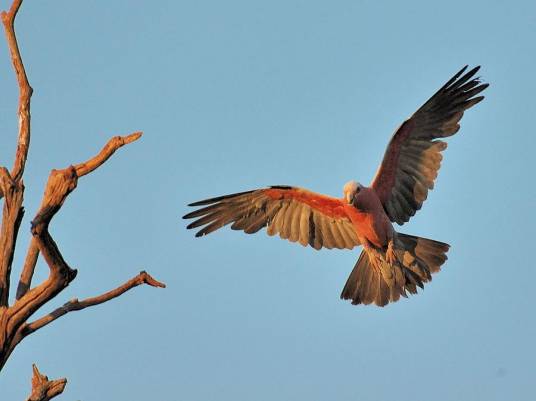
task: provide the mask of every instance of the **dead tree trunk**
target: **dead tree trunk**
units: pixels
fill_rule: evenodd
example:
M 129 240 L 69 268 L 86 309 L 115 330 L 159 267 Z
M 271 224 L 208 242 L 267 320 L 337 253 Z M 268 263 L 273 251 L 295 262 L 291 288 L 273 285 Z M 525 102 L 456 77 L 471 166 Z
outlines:
M 18 108 L 19 130 L 14 164 L 11 170 L 0 165 L 0 198 L 4 199 L 3 211 L 0 232 L 0 372 L 14 349 L 25 337 L 55 320 L 68 313 L 108 301 L 141 284 L 147 284 L 154 287 L 165 287 L 163 283 L 159 282 L 143 271 L 122 285 L 101 295 L 83 300 L 72 299 L 51 313 L 33 320 L 29 319 L 75 279 L 77 271 L 67 264 L 49 231 L 49 226 L 55 214 L 59 211 L 69 194 L 77 187 L 79 178 L 87 175 L 107 161 L 117 149 L 140 138 L 143 133 L 137 132 L 123 137 L 117 136 L 111 139 L 97 155 L 87 161 L 60 169 L 51 171 L 40 206 L 31 224 L 31 240 L 18 284 L 15 301 L 10 305 L 9 296 L 11 285 L 11 268 L 19 229 L 24 213 L 23 203 L 24 187 L 22 180 L 30 142 L 30 103 L 32 92 L 23 64 L 14 29 L 14 21 L 23 0 L 14 0 L 9 10 L 1 13 L 8 45 L 19 88 L 19 101 Z M 32 287 L 32 278 L 39 254 L 43 257 L 49 268 L 48 279 Z M 52 383 L 34 367 L 34 376 L 35 388 L 40 382 L 41 388 L 53 388 L 56 392 L 52 397 L 62 392 L 65 383 L 46 387 L 44 383 Z M 46 390 L 41 399 L 38 394 L 29 400 L 48 399 Z

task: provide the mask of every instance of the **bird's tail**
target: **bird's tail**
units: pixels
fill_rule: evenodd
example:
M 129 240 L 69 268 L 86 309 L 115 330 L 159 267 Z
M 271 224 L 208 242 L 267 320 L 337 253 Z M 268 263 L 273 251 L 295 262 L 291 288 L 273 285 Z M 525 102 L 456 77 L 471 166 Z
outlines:
M 447 259 L 446 253 L 449 248 L 448 244 L 420 237 L 397 233 L 394 242 L 394 252 L 397 260 L 393 263 L 389 263 L 386 258 L 386 249 L 371 249 L 363 250 L 342 291 L 341 298 L 351 300 L 353 304 L 369 304 L 373 303 L 379 306 L 384 306 L 390 302 L 395 302 L 399 300 L 400 296 L 407 297 L 407 292 L 413 294 L 417 293 L 417 286 L 423 288 L 423 283 L 432 280 L 431 274 L 439 271 L 441 266 Z

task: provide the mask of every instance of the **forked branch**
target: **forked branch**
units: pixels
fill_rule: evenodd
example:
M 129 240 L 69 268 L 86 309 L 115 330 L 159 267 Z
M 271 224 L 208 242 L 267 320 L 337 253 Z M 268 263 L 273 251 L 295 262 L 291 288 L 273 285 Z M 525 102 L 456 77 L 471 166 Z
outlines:
M 48 401 L 53 398 L 62 393 L 66 385 L 67 381 L 65 378 L 54 380 L 49 380 L 48 377 L 40 373 L 35 363 L 33 366 L 32 391 L 30 395 L 26 401 Z
M 77 271 L 71 268 L 64 259 L 58 247 L 49 232 L 49 225 L 54 215 L 58 212 L 68 196 L 78 185 L 79 171 L 81 175 L 87 174 L 103 164 L 116 150 L 125 144 L 133 142 L 141 136 L 140 132 L 122 137 L 115 137 L 110 140 L 99 154 L 86 162 L 60 170 L 52 170 L 46 185 L 45 192 L 39 209 L 32 223 L 32 232 L 33 236 L 32 243 L 35 243 L 39 251 L 43 256 L 50 269 L 49 277 L 42 283 L 24 293 L 6 312 L 8 329 L 14 330 L 16 334 L 13 341 L 15 345 L 26 336 L 21 330 L 27 319 L 41 307 L 62 291 L 76 277 Z M 36 263 L 30 266 L 32 275 Z
M 136 132 L 129 135 L 123 136 L 117 136 L 110 139 L 99 153 L 94 157 L 86 161 L 63 170 L 53 170 L 49 179 L 43 200 L 40 209 L 41 215 L 38 213 L 32 224 L 35 226 L 44 216 L 54 210 L 54 213 L 58 210 L 68 194 L 76 187 L 78 178 L 88 174 L 103 164 L 120 148 L 137 140 L 142 136 L 142 132 Z M 17 290 L 17 300 L 24 296 L 30 288 L 32 279 L 39 253 L 38 239 L 34 237 L 30 244 L 20 278 Z M 65 193 L 61 193 L 61 188 L 67 189 L 70 184 L 73 188 Z M 61 177 L 62 185 L 57 184 L 58 177 Z M 69 185 L 65 183 L 71 181 Z M 52 196 L 55 192 L 56 196 Z M 56 199 L 55 203 L 52 199 Z
M 6 168 L 0 166 L 0 187 L 5 195 L 0 232 L 0 307 L 7 307 L 8 303 L 10 284 L 11 268 L 19 229 L 24 213 L 22 205 L 24 188 L 22 183 L 14 181 Z

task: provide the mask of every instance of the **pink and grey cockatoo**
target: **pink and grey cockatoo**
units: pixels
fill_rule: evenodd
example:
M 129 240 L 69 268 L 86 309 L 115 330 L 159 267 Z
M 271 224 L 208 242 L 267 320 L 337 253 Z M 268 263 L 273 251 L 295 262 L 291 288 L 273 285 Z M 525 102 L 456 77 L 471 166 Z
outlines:
M 281 238 L 317 249 L 324 248 L 351 249 L 361 244 L 364 248 L 342 291 L 341 298 L 351 300 L 352 304 L 374 304 L 381 306 L 399 300 L 400 296 L 407 297 L 407 293 L 415 294 L 418 287 L 431 280 L 431 274 L 438 272 L 447 258 L 448 244 L 395 231 L 392 222 L 402 225 L 420 209 L 437 176 L 446 142 L 436 139 L 451 136 L 459 130 L 459 123 L 465 111 L 481 101 L 484 96 L 475 96 L 489 86 L 474 77 L 480 67 L 476 67 L 466 73 L 467 65 L 444 85 L 421 107 L 397 129 L 389 143 L 381 164 L 369 187 L 352 180 L 344 186 L 342 198 L 334 198 L 293 186 L 276 186 L 212 198 L 190 204 L 203 207 L 185 215 L 185 219 L 198 218 L 186 228 L 202 227 L 195 237 L 208 234 L 228 224 L 235 230 L 242 230 L 249 234 L 254 233 L 265 227 L 269 235 L 279 234 Z

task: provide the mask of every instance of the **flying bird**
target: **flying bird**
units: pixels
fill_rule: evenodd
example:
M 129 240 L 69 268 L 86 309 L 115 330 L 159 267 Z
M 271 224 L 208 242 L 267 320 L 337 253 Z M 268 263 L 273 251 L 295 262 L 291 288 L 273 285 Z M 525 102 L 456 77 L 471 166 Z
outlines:
M 447 143 L 438 139 L 454 135 L 460 128 L 459 123 L 465 111 L 483 100 L 485 96 L 478 96 L 488 85 L 475 76 L 480 67 L 476 67 L 467 72 L 467 65 L 442 86 L 433 96 L 396 130 L 388 145 L 382 161 L 369 187 L 352 180 L 344 185 L 342 198 L 331 197 L 293 186 L 275 186 L 222 196 L 192 203 L 188 206 L 200 207 L 182 218 L 197 219 L 188 225 L 187 229 L 200 228 L 195 237 L 203 236 L 231 223 L 231 229 L 253 234 L 266 227 L 269 236 L 278 234 L 281 238 L 317 249 L 325 248 L 351 249 L 361 244 L 363 249 L 342 291 L 341 298 L 356 304 L 374 304 L 382 306 L 417 292 L 417 287 L 422 288 L 447 260 L 448 244 L 395 231 L 393 224 L 403 225 L 421 208 L 434 184 Z

